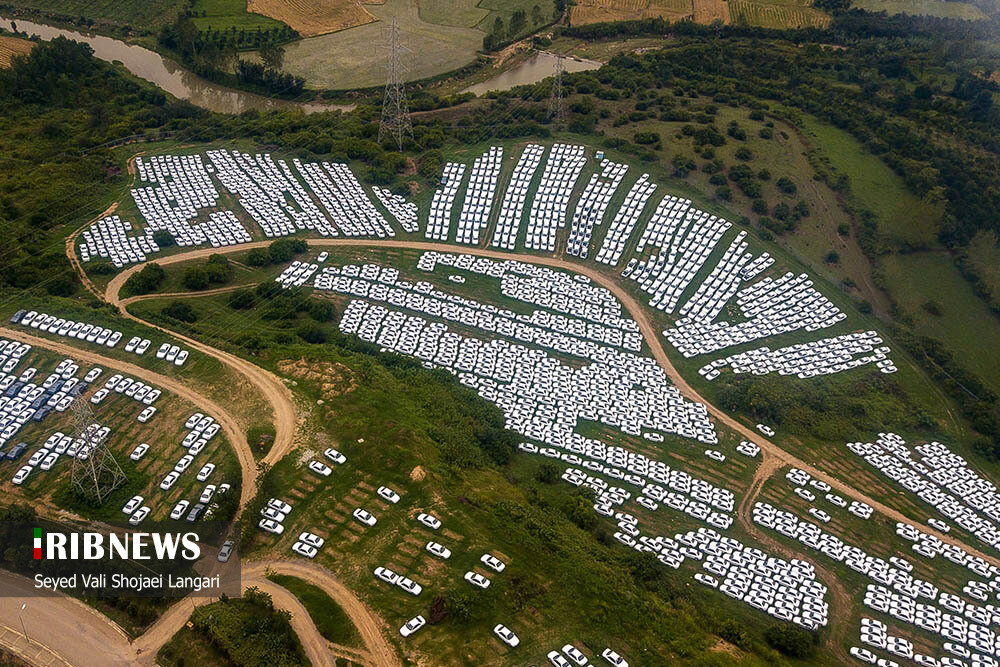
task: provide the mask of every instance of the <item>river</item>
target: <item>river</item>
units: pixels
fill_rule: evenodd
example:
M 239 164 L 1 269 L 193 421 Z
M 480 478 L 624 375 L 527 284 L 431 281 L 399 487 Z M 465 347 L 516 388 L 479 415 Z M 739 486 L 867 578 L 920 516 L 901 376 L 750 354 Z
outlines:
M 515 67 L 481 83 L 470 86 L 463 91 L 481 95 L 494 90 L 503 91 L 517 86 L 535 83 L 555 74 L 557 56 L 548 52 L 540 51 L 533 55 L 523 63 Z M 575 72 L 596 69 L 603 65 L 599 62 L 568 57 L 564 59 L 564 67 L 566 72 Z
M 355 105 L 332 105 L 310 102 L 296 102 L 271 98 L 218 85 L 201 78 L 169 59 L 145 47 L 125 43 L 121 40 L 105 36 L 80 32 L 0 15 L 0 23 L 7 25 L 14 21 L 19 32 L 49 40 L 61 36 L 89 44 L 98 58 L 111 62 L 119 62 L 135 75 L 152 83 L 176 97 L 208 110 L 224 113 L 238 113 L 250 109 L 264 110 L 297 107 L 308 113 L 339 110 L 346 111 L 353 109 Z M 519 65 L 485 81 L 471 86 L 464 91 L 481 95 L 494 90 L 506 90 L 516 86 L 534 83 L 555 74 L 557 56 L 547 52 L 538 52 Z M 564 64 L 567 73 L 600 68 L 601 63 L 594 61 L 566 58 Z
M 58 36 L 89 44 L 93 48 L 95 57 L 111 62 L 118 61 L 136 76 L 151 82 L 178 98 L 186 100 L 197 106 L 221 113 L 238 113 L 250 109 L 264 110 L 297 107 L 308 113 L 352 109 L 354 105 L 326 105 L 312 102 L 304 103 L 276 99 L 232 89 L 212 83 L 192 73 L 176 63 L 147 48 L 128 44 L 115 38 L 79 32 L 0 15 L 0 21 L 6 28 L 13 20 L 19 32 L 37 36 L 44 40 L 50 40 Z

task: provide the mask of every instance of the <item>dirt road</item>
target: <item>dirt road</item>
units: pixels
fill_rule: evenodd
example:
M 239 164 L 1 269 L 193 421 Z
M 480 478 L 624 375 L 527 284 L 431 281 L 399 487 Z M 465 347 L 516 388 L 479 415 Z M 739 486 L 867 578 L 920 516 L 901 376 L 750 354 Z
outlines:
M 379 667 L 399 667 L 400 663 L 393 649 L 381 633 L 382 622 L 345 586 L 336 579 L 330 571 L 312 563 L 276 560 L 275 561 L 243 563 L 243 589 L 256 586 L 271 594 L 276 606 L 293 612 L 292 624 L 313 665 L 332 665 L 335 657 L 329 648 L 329 642 L 321 636 L 308 613 L 295 597 L 285 589 L 266 579 L 267 571 L 298 577 L 321 588 L 343 609 L 357 629 L 367 650 L 351 658 Z M 140 652 L 142 664 L 152 664 L 157 652 L 183 625 L 197 606 L 211 602 L 211 599 L 188 597 L 173 605 L 142 635 L 134 640 L 133 645 Z M 343 647 L 335 647 L 334 652 L 339 654 L 352 651 Z
M 0 599 L 0 618 L 6 627 L 0 634 L 0 642 L 33 664 L 60 664 L 59 661 L 81 667 L 124 667 L 135 664 L 136 654 L 125 633 L 119 626 L 92 608 L 66 595 L 57 594 L 50 597 L 38 597 L 32 580 L 4 571 L 0 571 L 0 588 L 4 592 Z M 21 611 L 22 603 L 27 606 Z M 23 632 L 28 634 L 24 640 Z
M 306 242 L 312 247 L 341 247 L 401 248 L 454 253 L 464 253 L 501 260 L 513 259 L 552 267 L 585 275 L 614 294 L 638 325 L 654 357 L 680 391 L 689 398 L 705 404 L 715 419 L 735 430 L 741 437 L 760 446 L 762 450 L 783 464 L 797 467 L 804 470 L 814 477 L 828 483 L 842 495 L 866 503 L 892 520 L 912 523 L 912 519 L 784 450 L 754 430 L 727 414 L 699 394 L 673 366 L 660 340 L 659 332 L 647 314 L 646 307 L 633 298 L 618 282 L 601 273 L 591 266 L 557 257 L 545 257 L 439 243 L 404 240 L 337 239 L 311 239 Z M 222 248 L 205 248 L 157 259 L 157 264 L 166 265 L 207 257 L 212 254 L 240 252 L 269 245 L 271 241 L 257 242 Z M 976 548 L 939 531 L 923 526 L 923 531 L 934 535 L 946 543 L 957 545 L 999 567 L 1000 559 L 987 555 Z M 118 292 L 128 276 L 142 268 L 141 264 L 130 267 L 112 280 L 107 289 L 106 300 L 118 305 Z M 275 414 L 279 413 L 279 406 L 275 403 Z M 247 362 L 242 362 L 253 368 L 258 368 Z

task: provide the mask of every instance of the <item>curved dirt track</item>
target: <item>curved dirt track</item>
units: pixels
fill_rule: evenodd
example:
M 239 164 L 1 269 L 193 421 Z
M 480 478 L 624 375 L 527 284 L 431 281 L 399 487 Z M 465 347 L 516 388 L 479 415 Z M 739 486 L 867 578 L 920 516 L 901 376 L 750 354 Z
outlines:
M 307 243 L 314 247 L 352 247 L 397 248 L 468 254 L 503 260 L 512 259 L 538 264 L 582 274 L 613 293 L 636 322 L 654 357 L 680 391 L 689 398 L 705 404 L 712 415 L 720 422 L 737 432 L 741 437 L 754 443 L 783 464 L 798 467 L 816 478 L 827 482 L 842 495 L 864 502 L 891 519 L 908 523 L 913 521 L 899 511 L 886 505 L 784 450 L 754 430 L 730 416 L 699 394 L 674 367 L 660 341 L 658 330 L 652 323 L 643 306 L 617 282 L 588 265 L 555 257 L 528 255 L 441 243 L 403 240 L 379 240 L 344 238 L 328 239 L 308 239 Z M 221 248 L 204 248 L 157 259 L 156 263 L 163 265 L 178 263 L 217 254 L 240 252 L 269 245 L 271 241 L 259 241 L 251 243 Z M 967 545 L 953 537 L 922 525 L 922 530 L 1000 567 L 1000 559 L 985 554 L 973 546 Z M 108 302 L 119 304 L 118 291 L 130 275 L 145 266 L 140 264 L 128 268 L 109 283 L 106 295 Z M 124 313 L 128 317 L 141 321 L 131 315 Z
M 168 391 L 184 398 L 200 409 L 206 411 L 216 418 L 235 452 L 241 467 L 241 506 L 245 505 L 256 493 L 256 466 L 245 436 L 234 419 L 227 410 L 210 399 L 192 390 L 180 381 L 133 364 L 104 356 L 88 349 L 33 335 L 22 330 L 5 327 L 0 327 L 2 336 L 56 352 L 77 359 L 107 367 L 159 386 Z
M 342 608 L 354 624 L 366 647 L 365 652 L 339 648 L 336 653 L 356 653 L 351 659 L 379 667 L 399 667 L 400 663 L 393 649 L 381 633 L 382 622 L 346 587 L 327 570 L 315 564 L 295 561 L 275 560 L 266 562 L 250 562 L 242 566 L 243 588 L 256 586 L 271 594 L 277 607 L 289 610 L 293 615 L 292 623 L 313 665 L 333 665 L 335 656 L 328 648 L 329 642 L 320 634 L 308 613 L 293 594 L 265 578 L 268 572 L 294 576 L 320 587 Z M 175 603 L 142 635 L 132 642 L 143 664 L 153 664 L 156 653 L 182 627 L 196 607 L 213 601 L 209 598 L 198 598 L 189 596 Z

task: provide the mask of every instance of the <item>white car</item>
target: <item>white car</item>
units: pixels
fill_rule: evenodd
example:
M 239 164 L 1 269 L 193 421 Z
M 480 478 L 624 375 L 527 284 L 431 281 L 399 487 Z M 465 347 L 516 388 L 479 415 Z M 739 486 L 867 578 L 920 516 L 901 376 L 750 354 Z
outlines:
M 161 395 L 161 390 L 157 389 L 151 389 L 142 400 L 142 403 L 146 405 L 150 405 L 158 399 Z
M 287 515 L 291 512 L 292 508 L 289 504 L 276 498 L 271 498 L 267 503 L 267 507 L 272 508 L 281 513 Z
M 31 466 L 25 465 L 16 472 L 12 480 L 13 484 L 17 485 L 21 485 L 33 469 Z
M 400 629 L 401 636 L 405 638 L 410 636 L 422 628 L 426 623 L 426 622 L 423 616 L 419 615 L 408 621 Z
M 176 503 L 170 514 L 170 519 L 175 520 L 180 520 L 184 515 L 190 505 L 189 501 L 182 499 Z
M 234 548 L 234 542 L 231 540 L 226 540 L 220 549 L 217 556 L 217 561 L 225 563 L 230 559 L 232 552 Z
M 493 631 L 504 643 L 513 648 L 519 646 L 519 639 L 516 634 L 504 625 L 499 624 L 494 627 Z
M 126 352 L 134 352 L 141 341 L 141 338 L 137 336 L 134 336 L 127 342 L 124 348 Z
M 328 459 L 337 464 L 344 464 L 347 460 L 345 456 L 341 453 L 335 449 L 331 448 L 327 448 L 324 453 L 324 454 Z
M 484 590 L 488 588 L 491 583 L 489 579 L 473 571 L 469 571 L 464 574 L 464 579 L 471 584 Z
M 264 517 L 273 521 L 281 523 L 286 517 L 286 515 L 271 507 L 266 507 L 261 509 L 260 514 Z
M 555 667 L 572 667 L 571 663 L 561 654 L 557 651 L 550 651 L 547 655 L 549 662 Z
M 448 559 L 451 555 L 451 551 L 439 543 L 430 540 L 425 547 L 429 553 L 443 559 Z
M 629 667 L 629 663 L 619 654 L 615 651 L 609 648 L 605 648 L 601 655 L 604 660 L 614 667 Z
M 186 421 L 184 425 L 185 429 L 193 429 L 204 417 L 203 413 L 197 412 L 191 415 Z
M 145 423 L 149 421 L 157 411 L 156 407 L 150 406 L 144 409 L 137 418 L 140 423 Z
M 156 359 L 163 359 L 166 355 L 171 346 L 167 343 L 163 343 L 158 349 L 156 353 Z
M 371 527 L 377 524 L 377 518 L 369 512 L 360 508 L 356 508 L 352 514 L 355 519 L 364 525 Z
M 319 475 L 326 477 L 332 473 L 332 469 L 328 466 L 324 464 L 319 461 L 314 460 L 309 462 L 308 467 L 311 471 Z
M 318 552 L 316 548 L 308 544 L 301 542 L 296 542 L 291 546 L 292 551 L 306 558 L 314 558 Z
M 174 467 L 174 470 L 179 473 L 183 473 L 189 468 L 195 458 L 189 454 L 185 454 L 178 460 Z
M 325 542 L 324 538 L 309 532 L 302 532 L 299 537 L 299 541 L 314 547 L 317 549 L 321 548 Z
M 143 521 L 149 514 L 151 510 L 148 506 L 144 506 L 140 508 L 130 517 L 129 522 L 130 525 L 137 525 Z
M 144 339 L 136 346 L 135 352 L 137 355 L 141 355 L 145 353 L 150 346 L 151 342 L 149 339 Z
M 180 473 L 175 470 L 172 470 L 166 474 L 160 484 L 161 490 L 169 490 L 176 483 L 180 476 Z
M 433 530 L 438 530 L 442 525 L 440 520 L 430 514 L 424 513 L 420 513 L 417 517 L 417 521 L 418 521 L 425 526 Z
M 326 261 L 329 255 L 328 251 L 323 251 L 318 255 L 317 260 L 318 263 L 322 263 Z
M 133 450 L 130 455 L 130 459 L 133 461 L 138 461 L 143 458 L 148 451 L 150 447 L 147 443 L 142 443 Z
M 181 350 L 177 355 L 173 363 L 177 366 L 182 366 L 188 358 L 189 354 L 188 350 Z
M 375 577 L 390 585 L 396 585 L 399 579 L 399 575 L 385 567 L 376 567 L 373 573 Z
M 44 459 L 40 465 L 39 468 L 44 471 L 47 471 L 51 469 L 57 461 L 59 457 L 59 454 L 55 452 L 50 452 Z
M 142 503 L 144 499 L 141 495 L 137 495 L 133 497 L 122 507 L 122 513 L 130 515 L 137 510 Z
M 284 527 L 282 524 L 270 519 L 264 518 L 257 524 L 261 529 L 271 534 L 279 535 L 283 533 Z
M 382 498 L 388 502 L 395 504 L 399 502 L 400 496 L 396 492 L 389 488 L 385 486 L 380 486 L 377 490 L 377 494 Z
M 562 652 L 572 660 L 577 665 L 582 667 L 588 664 L 589 662 L 585 655 L 581 651 L 571 644 L 567 644 L 562 647 Z
M 395 584 L 412 595 L 419 596 L 422 591 L 422 586 L 421 586 L 412 580 L 401 575 Z
M 206 463 L 199 471 L 196 477 L 197 481 L 202 482 L 207 480 L 211 475 L 214 471 L 216 466 L 212 463 Z
M 501 560 L 490 554 L 484 554 L 480 560 L 486 566 L 498 573 L 503 572 L 506 566 Z
M 202 503 L 207 503 L 211 501 L 211 499 L 215 493 L 217 488 L 215 484 L 210 484 L 205 487 L 198 501 Z

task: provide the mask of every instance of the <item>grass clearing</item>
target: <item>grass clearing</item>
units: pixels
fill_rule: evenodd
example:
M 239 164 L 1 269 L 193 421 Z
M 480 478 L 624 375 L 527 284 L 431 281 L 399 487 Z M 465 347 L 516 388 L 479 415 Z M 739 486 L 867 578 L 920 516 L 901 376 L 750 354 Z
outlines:
M 880 230 L 897 241 L 914 245 L 935 243 L 940 210 L 916 197 L 907 187 L 902 179 L 878 158 L 867 151 L 862 144 L 846 132 L 807 116 L 803 116 L 803 126 L 808 139 L 812 140 L 837 171 L 849 175 L 851 192 L 858 200 L 860 204 L 874 212 L 878 217 Z
M 993 294 L 1000 294 L 1000 239 L 994 231 L 980 231 L 973 239 L 967 249 L 968 258 L 976 272 Z
M 0 35 L 0 68 L 9 68 L 14 57 L 19 56 L 27 55 L 35 44 L 31 41 L 5 35 Z
M 856 0 L 852 2 L 852 7 L 872 12 L 878 12 L 885 11 L 888 15 L 903 14 L 920 15 L 967 20 L 987 20 L 988 18 L 981 9 L 970 3 L 947 0 Z
M 960 364 L 973 372 L 995 391 L 1000 392 L 1000 321 L 989 309 L 986 303 L 975 295 L 970 284 L 960 275 L 949 254 L 945 252 L 924 252 L 905 255 L 894 255 L 883 258 L 882 269 L 893 296 L 905 313 L 914 319 L 914 328 L 917 332 L 946 342 Z M 933 315 L 924 307 L 929 302 L 936 304 L 941 315 Z
M 267 578 L 292 593 L 304 606 L 323 637 L 336 644 L 354 647 L 361 646 L 361 638 L 351 620 L 339 605 L 321 588 L 294 576 L 277 574 L 269 574 Z
M 330 33 L 369 23 L 377 20 L 356 0 L 247 0 L 247 11 L 263 15 L 287 24 L 303 37 L 311 37 Z

